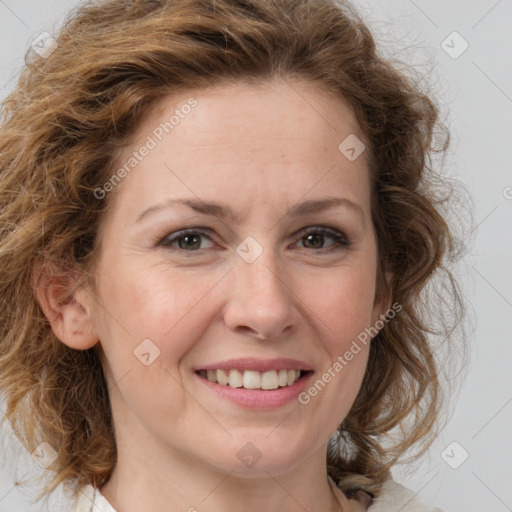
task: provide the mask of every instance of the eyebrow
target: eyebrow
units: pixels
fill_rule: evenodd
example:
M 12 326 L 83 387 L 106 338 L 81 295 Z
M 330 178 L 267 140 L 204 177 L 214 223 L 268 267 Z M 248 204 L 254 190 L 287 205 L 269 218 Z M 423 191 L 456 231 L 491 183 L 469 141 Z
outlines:
M 137 217 L 136 222 L 140 222 L 149 215 L 160 211 L 175 205 L 183 205 L 188 207 L 198 213 L 214 216 L 222 219 L 229 218 L 235 222 L 240 222 L 240 216 L 234 213 L 232 209 L 225 205 L 215 202 L 207 202 L 197 199 L 171 199 L 152 206 L 144 211 Z M 365 223 L 365 216 L 363 210 L 360 205 L 346 198 L 338 197 L 329 197 L 321 199 L 305 201 L 294 206 L 285 214 L 295 218 L 324 211 L 337 206 L 344 206 L 359 214 L 364 225 Z

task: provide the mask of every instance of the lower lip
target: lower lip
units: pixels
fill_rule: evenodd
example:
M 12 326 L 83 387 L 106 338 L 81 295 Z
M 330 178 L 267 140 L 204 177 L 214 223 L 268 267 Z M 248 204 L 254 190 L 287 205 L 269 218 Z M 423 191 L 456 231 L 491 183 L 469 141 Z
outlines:
M 223 386 L 209 381 L 196 373 L 196 377 L 207 387 L 215 393 L 231 402 L 243 407 L 253 409 L 270 410 L 282 407 L 296 400 L 300 393 L 303 391 L 311 377 L 313 372 L 308 372 L 295 383 L 288 386 L 278 388 L 274 390 L 254 390 L 242 388 L 236 388 L 228 386 Z

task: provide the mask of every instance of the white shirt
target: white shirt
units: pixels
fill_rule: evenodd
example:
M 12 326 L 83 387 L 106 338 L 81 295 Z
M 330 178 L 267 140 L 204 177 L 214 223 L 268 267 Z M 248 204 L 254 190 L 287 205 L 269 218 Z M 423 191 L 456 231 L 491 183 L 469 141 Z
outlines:
M 414 492 L 391 480 L 389 480 L 383 484 L 380 496 L 374 500 L 368 509 L 368 512 L 444 512 L 439 509 L 429 509 L 422 503 Z M 87 485 L 81 489 L 80 494 L 71 512 L 117 512 L 101 493 L 91 485 Z M 337 497 L 341 501 L 343 495 L 341 490 L 337 488 L 333 481 L 329 478 L 332 487 Z

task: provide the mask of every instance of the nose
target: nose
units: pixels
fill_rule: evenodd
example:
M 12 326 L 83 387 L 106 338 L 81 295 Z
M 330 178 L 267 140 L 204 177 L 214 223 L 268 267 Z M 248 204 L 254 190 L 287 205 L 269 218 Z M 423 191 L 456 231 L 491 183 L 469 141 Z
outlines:
M 234 268 L 230 275 L 229 290 L 229 297 L 224 312 L 224 321 L 227 328 L 235 332 L 258 339 L 277 339 L 288 336 L 296 330 L 300 316 L 297 306 L 298 299 L 293 290 L 293 281 L 285 270 L 276 259 L 271 250 L 266 250 L 256 261 L 249 263 L 240 258 L 236 259 Z

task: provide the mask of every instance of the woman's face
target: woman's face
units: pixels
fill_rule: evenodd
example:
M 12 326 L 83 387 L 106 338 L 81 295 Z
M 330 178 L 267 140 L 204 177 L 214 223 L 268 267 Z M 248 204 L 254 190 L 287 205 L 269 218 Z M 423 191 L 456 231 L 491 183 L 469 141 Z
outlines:
M 361 133 L 347 104 L 312 85 L 276 81 L 257 87 L 235 83 L 162 99 L 139 128 L 137 139 L 122 155 L 118 169 L 127 163 L 121 184 L 111 191 L 112 208 L 103 220 L 94 299 L 90 304 L 91 320 L 104 353 L 120 456 L 128 450 L 135 456 L 178 458 L 240 475 L 280 474 L 308 461 L 324 465 L 327 441 L 347 414 L 359 390 L 366 367 L 369 344 L 352 343 L 386 311 L 387 304 L 376 304 L 376 240 L 370 212 L 370 184 L 366 156 L 355 135 Z

